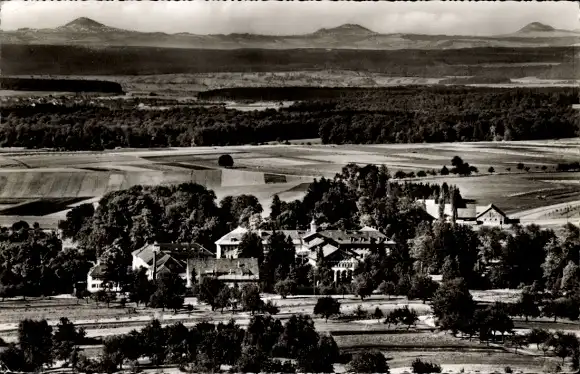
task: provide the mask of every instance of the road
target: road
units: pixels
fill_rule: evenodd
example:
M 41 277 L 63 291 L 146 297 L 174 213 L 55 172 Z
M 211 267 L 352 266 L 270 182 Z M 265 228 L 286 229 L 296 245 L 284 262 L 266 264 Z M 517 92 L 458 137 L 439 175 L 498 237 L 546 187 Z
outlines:
M 580 206 L 580 199 L 575 201 L 555 204 L 544 206 L 537 208 L 526 210 L 511 214 L 512 218 L 518 218 L 523 221 L 529 221 L 533 220 L 542 219 L 549 213 L 554 211 L 557 209 L 562 209 L 568 207 L 575 207 Z M 580 220 L 580 217 L 570 217 L 570 220 Z M 565 224 L 566 218 L 562 218 Z

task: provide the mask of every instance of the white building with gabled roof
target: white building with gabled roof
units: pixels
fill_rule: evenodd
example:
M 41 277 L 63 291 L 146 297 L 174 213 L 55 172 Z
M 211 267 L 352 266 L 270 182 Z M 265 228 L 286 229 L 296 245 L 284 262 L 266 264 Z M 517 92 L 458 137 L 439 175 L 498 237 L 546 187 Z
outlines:
M 375 249 L 383 248 L 387 252 L 396 244 L 377 229 L 366 226 L 359 230 L 318 230 L 315 222 L 311 222 L 309 230 L 278 230 L 284 235 L 292 240 L 295 248 L 296 262 L 300 264 L 308 263 L 313 266 L 317 266 L 320 254 L 335 273 L 335 281 L 340 281 L 351 277 L 354 270 L 358 264 Z M 251 230 L 243 227 L 238 227 L 215 242 L 217 250 L 216 257 L 234 259 L 239 257 L 239 245 L 244 235 Z M 254 231 L 262 240 L 264 251 L 268 250 L 269 240 L 274 231 L 266 230 L 256 230 Z

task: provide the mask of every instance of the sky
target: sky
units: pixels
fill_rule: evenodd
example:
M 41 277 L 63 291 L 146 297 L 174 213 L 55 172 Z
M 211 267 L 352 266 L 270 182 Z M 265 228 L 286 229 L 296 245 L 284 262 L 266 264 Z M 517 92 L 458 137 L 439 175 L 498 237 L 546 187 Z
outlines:
M 130 2 L 109 1 L 105 2 L 89 1 L 28 1 L 14 0 L 3 3 L 0 10 L 1 30 L 12 30 L 26 27 L 33 28 L 53 28 L 64 24 L 79 17 L 88 17 L 109 26 L 131 30 L 151 32 L 210 34 L 248 33 L 278 35 L 302 34 L 347 23 L 358 24 L 380 33 L 409 33 L 463 35 L 489 35 L 511 33 L 532 22 L 540 22 L 561 29 L 580 29 L 580 7 L 574 2 L 402 2 L 331 2 L 263 1 L 220 2 L 190 1 L 152 2 L 148 1 Z

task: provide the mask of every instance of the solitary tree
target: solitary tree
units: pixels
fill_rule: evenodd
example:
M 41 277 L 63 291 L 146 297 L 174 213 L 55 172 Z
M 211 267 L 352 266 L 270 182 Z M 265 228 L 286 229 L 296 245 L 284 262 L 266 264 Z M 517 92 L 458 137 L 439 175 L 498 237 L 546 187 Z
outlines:
M 388 296 L 388 299 L 390 299 L 390 295 L 394 294 L 396 290 L 396 285 L 391 281 L 383 281 L 379 286 L 379 291 L 384 295 Z
M 264 304 L 260 297 L 260 293 L 258 287 L 251 284 L 246 284 L 242 289 L 242 307 L 246 310 L 250 310 L 252 315 L 257 311 L 261 309 Z
M 353 358 L 349 364 L 350 371 L 357 373 L 384 373 L 388 374 L 390 371 L 385 356 L 381 352 L 374 350 L 370 351 L 366 351 L 356 354 Z
M 425 303 L 426 300 L 431 298 L 434 294 L 439 285 L 428 276 L 420 275 L 412 278 L 411 284 L 411 289 L 409 290 L 408 297 L 411 299 L 415 298 L 420 299 Z
M 234 165 L 234 161 L 231 155 L 227 154 L 223 154 L 225 155 L 221 155 L 218 159 L 218 164 L 219 166 L 229 168 L 233 166 Z
M 377 319 L 378 321 L 382 318 L 384 317 L 384 313 L 382 311 L 379 307 L 376 307 L 374 312 L 373 313 L 373 317 Z
M 203 277 L 201 282 L 198 288 L 198 299 L 202 302 L 206 303 L 210 305 L 213 312 L 218 305 L 217 298 L 222 288 L 226 287 L 225 284 L 216 278 L 210 277 Z
M 53 342 L 52 335 L 52 327 L 49 326 L 46 320 L 35 321 L 28 319 L 20 321 L 18 328 L 18 340 L 27 366 L 36 370 L 40 368 L 44 365 L 52 363 L 52 346 Z
M 151 297 L 150 301 L 153 307 L 171 308 L 175 312 L 183 306 L 185 290 L 185 282 L 180 276 L 172 272 L 161 275 L 156 283 L 156 290 Z
M 81 342 L 85 335 L 85 330 L 81 329 L 77 331 L 74 324 L 65 317 L 62 317 L 54 332 L 53 339 L 53 352 L 54 358 L 68 362 L 73 352 Z
M 455 333 L 473 316 L 475 308 L 475 304 L 464 280 L 460 278 L 457 278 L 443 283 L 436 292 L 433 298 L 432 303 L 434 314 L 439 319 L 439 324 L 442 329 L 452 330 Z
M 340 314 L 340 303 L 335 299 L 329 296 L 318 299 L 313 311 L 314 314 L 323 316 L 327 321 L 330 316 Z
M 354 280 L 354 288 L 355 294 L 361 298 L 362 301 L 366 297 L 371 296 L 373 291 L 375 288 L 375 284 L 370 273 L 363 273 L 356 276 Z

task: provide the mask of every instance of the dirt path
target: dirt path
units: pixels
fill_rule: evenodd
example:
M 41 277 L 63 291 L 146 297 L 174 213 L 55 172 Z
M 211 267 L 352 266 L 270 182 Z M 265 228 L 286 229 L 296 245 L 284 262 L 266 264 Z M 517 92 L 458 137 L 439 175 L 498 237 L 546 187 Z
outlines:
M 568 202 L 555 204 L 541 207 L 522 211 L 512 214 L 512 218 L 518 218 L 523 221 L 528 221 L 535 220 L 543 218 L 546 214 L 558 209 L 569 207 L 573 207 L 580 206 L 580 200 Z M 566 217 L 561 219 L 566 220 Z M 572 217 L 571 220 L 575 220 Z

